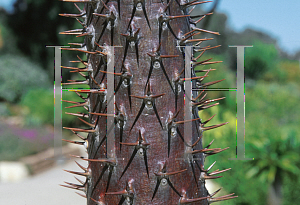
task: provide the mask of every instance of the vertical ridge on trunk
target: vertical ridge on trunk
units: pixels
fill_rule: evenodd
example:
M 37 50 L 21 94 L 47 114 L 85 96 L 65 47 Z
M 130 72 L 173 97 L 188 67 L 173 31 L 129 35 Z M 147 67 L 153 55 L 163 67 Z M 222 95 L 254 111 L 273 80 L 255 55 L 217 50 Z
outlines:
M 202 77 L 196 77 L 194 67 L 209 64 L 208 60 L 198 63 L 196 56 L 192 57 L 192 78 L 185 78 L 185 49 L 177 46 L 199 46 L 201 42 L 210 39 L 202 39 L 198 40 L 191 38 L 198 33 L 210 31 L 196 29 L 195 25 L 201 20 L 194 22 L 189 15 L 190 7 L 207 2 L 195 1 L 189 2 L 185 1 L 135 0 L 110 1 L 94 0 L 63 0 L 69 2 L 85 2 L 84 10 L 79 8 L 80 15 L 61 14 L 62 16 L 75 17 L 83 27 L 75 32 L 79 37 L 85 37 L 84 43 L 80 48 L 72 50 L 86 52 L 87 61 L 80 60 L 86 68 L 69 68 L 85 77 L 92 90 L 87 91 L 86 103 L 77 106 L 87 106 L 90 123 L 85 123 L 91 127 L 86 138 L 81 137 L 87 145 L 88 159 L 83 159 L 89 162 L 88 168 L 84 168 L 85 173 L 76 173 L 87 178 L 81 186 L 72 185 L 68 187 L 82 190 L 87 198 L 87 204 L 192 204 L 208 204 L 215 201 L 220 201 L 237 197 L 229 195 L 221 197 L 213 197 L 217 192 L 210 195 L 205 187 L 205 180 L 220 177 L 214 175 L 228 170 L 209 172 L 212 166 L 205 170 L 204 165 L 205 157 L 222 151 L 226 149 L 204 147 L 202 145 L 202 133 L 206 130 L 212 129 L 226 124 L 204 127 L 208 121 L 202 122 L 198 115 L 198 111 L 214 106 L 209 103 L 220 99 L 210 100 L 204 100 L 205 95 L 196 91 L 192 92 L 190 113 L 193 120 L 185 120 L 184 97 L 184 80 L 192 80 L 192 88 L 204 88 L 215 82 L 205 84 L 201 82 L 212 69 L 202 71 L 206 74 Z M 113 78 L 115 87 L 115 112 L 111 110 L 110 98 L 107 94 Z M 184 123 L 190 123 L 192 136 L 190 141 L 185 141 Z M 114 55 L 114 72 L 109 71 L 111 55 Z M 192 53 L 203 52 L 211 48 L 205 47 L 198 49 L 192 49 Z M 114 151 L 108 150 L 109 143 L 113 143 Z M 70 129 L 77 135 L 82 129 Z M 66 31 L 65 35 L 75 31 Z M 116 126 L 107 126 L 110 122 Z M 113 51 L 110 46 L 116 46 Z

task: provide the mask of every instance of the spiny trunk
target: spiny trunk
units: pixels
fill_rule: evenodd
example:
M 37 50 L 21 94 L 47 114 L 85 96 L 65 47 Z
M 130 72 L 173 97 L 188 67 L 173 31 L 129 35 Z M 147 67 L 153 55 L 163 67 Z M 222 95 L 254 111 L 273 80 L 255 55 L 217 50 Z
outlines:
M 88 168 L 83 168 L 86 181 L 81 185 L 71 184 L 71 188 L 82 190 L 87 198 L 87 204 L 151 204 L 208 204 L 209 202 L 225 200 L 236 197 L 229 195 L 219 198 L 209 194 L 205 187 L 205 179 L 220 178 L 213 175 L 224 171 L 209 172 L 204 169 L 204 157 L 224 151 L 219 148 L 202 150 L 202 132 L 226 124 L 226 123 L 210 127 L 203 127 L 207 123 L 198 118 L 198 110 L 207 109 L 212 101 L 204 100 L 204 92 L 196 98 L 199 93 L 193 90 L 192 98 L 193 108 L 190 108 L 194 121 L 185 121 L 184 94 L 183 84 L 184 80 L 185 56 L 184 49 L 175 46 L 194 45 L 200 41 L 189 41 L 198 31 L 191 28 L 196 22 L 188 16 L 190 6 L 197 1 L 191 3 L 175 1 L 162 2 L 158 0 L 147 1 L 141 0 L 105 1 L 88 0 L 81 12 L 81 23 L 86 28 L 79 32 L 86 37 L 81 49 L 87 53 L 87 60 L 82 62 L 88 70 L 73 69 L 87 79 L 91 89 L 102 89 L 97 92 L 89 90 L 87 98 L 80 96 L 87 102 L 81 106 L 87 106 L 89 112 L 90 130 L 85 130 L 69 128 L 76 134 L 81 131 L 88 132 L 87 138 L 82 138 L 88 145 L 87 150 L 89 155 L 88 159 L 82 159 L 90 162 Z M 115 113 L 114 117 L 115 129 L 106 126 L 110 118 L 108 112 L 110 104 L 108 96 L 104 97 L 113 76 L 115 87 Z M 107 72 L 112 51 L 109 46 L 121 46 L 114 48 L 114 74 Z M 211 85 L 202 83 L 203 78 L 199 78 L 192 81 L 192 88 L 204 88 Z M 191 123 L 192 133 L 191 139 L 184 135 L 184 123 Z M 203 61 L 200 66 L 214 62 Z M 195 78 L 194 64 L 191 69 Z M 84 1 L 64 0 L 71 2 L 82 2 Z M 114 142 L 113 147 L 108 146 L 110 142 Z M 199 54 L 210 48 L 200 50 Z M 107 133 L 116 131 L 114 135 Z M 205 74 L 211 70 L 201 72 Z M 201 150 L 195 153 L 190 151 Z

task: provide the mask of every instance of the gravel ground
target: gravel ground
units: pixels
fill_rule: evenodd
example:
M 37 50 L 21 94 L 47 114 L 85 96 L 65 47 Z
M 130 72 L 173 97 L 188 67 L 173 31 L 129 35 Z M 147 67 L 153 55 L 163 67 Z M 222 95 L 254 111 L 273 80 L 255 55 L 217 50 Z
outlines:
M 0 183 L 0 204 L 3 205 L 82 205 L 86 204 L 86 199 L 80 196 L 75 193 L 76 190 L 66 188 L 58 185 L 60 184 L 64 184 L 64 181 L 75 183 L 79 183 L 74 177 L 75 175 L 66 172 L 61 169 L 78 171 L 82 171 L 76 164 L 72 159 L 66 163 L 55 167 L 47 171 L 32 177 L 26 179 L 20 182 L 14 183 Z M 77 161 L 84 166 L 85 164 L 82 159 Z M 79 179 L 85 179 L 82 177 L 78 176 Z M 78 191 L 80 193 L 84 192 Z

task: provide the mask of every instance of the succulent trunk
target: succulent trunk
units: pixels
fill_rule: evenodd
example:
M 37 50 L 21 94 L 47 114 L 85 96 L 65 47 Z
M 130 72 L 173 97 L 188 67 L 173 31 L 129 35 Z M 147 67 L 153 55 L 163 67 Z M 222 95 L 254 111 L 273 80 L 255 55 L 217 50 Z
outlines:
M 192 91 L 192 99 L 186 99 L 191 101 L 190 114 L 194 120 L 186 121 L 185 115 L 186 111 L 184 97 L 188 89 L 184 88 L 185 49 L 177 46 L 194 45 L 205 40 L 190 41 L 198 31 L 190 27 L 199 22 L 194 22 L 189 16 L 189 7 L 198 2 L 170 1 L 164 2 L 157 0 L 150 0 L 94 1 L 90 0 L 86 3 L 81 16 L 81 24 L 85 27 L 81 32 L 80 36 L 85 36 L 84 44 L 79 49 L 87 54 L 87 60 L 81 62 L 86 66 L 87 70 L 74 69 L 85 77 L 91 89 L 88 93 L 86 100 L 89 113 L 90 129 L 86 138 L 88 156 L 89 165 L 87 169 L 84 168 L 86 179 L 82 186 L 88 205 L 99 204 L 202 204 L 234 198 L 230 195 L 222 197 L 212 198 L 214 194 L 210 195 L 205 187 L 205 179 L 220 178 L 213 175 L 227 170 L 208 173 L 204 168 L 204 161 L 206 156 L 218 153 L 226 149 L 208 149 L 210 145 L 203 149 L 202 142 L 202 135 L 203 131 L 221 126 L 227 123 L 208 127 L 203 126 L 208 122 L 202 122 L 198 115 L 198 110 L 207 109 L 212 101 L 202 99 L 206 96 L 196 91 Z M 204 78 L 192 79 L 192 88 L 204 88 L 216 82 L 205 84 L 201 83 Z M 115 98 L 111 101 L 108 95 L 108 85 L 114 81 Z M 190 123 L 192 136 L 187 138 L 184 127 Z M 114 71 L 109 70 L 113 52 L 114 54 Z M 106 125 L 112 116 L 114 129 Z M 193 63 L 190 68 L 192 77 L 196 77 Z M 109 112 L 110 106 L 115 108 L 113 117 Z M 69 128 L 76 133 L 84 130 Z M 206 74 L 211 70 L 203 70 L 202 73 Z M 199 65 L 209 64 L 206 60 Z M 208 49 L 202 48 L 201 53 Z M 88 72 L 84 76 L 81 72 Z M 192 58 L 194 64 L 197 60 Z M 116 46 L 113 50 L 111 46 Z M 78 1 L 64 0 L 74 2 Z

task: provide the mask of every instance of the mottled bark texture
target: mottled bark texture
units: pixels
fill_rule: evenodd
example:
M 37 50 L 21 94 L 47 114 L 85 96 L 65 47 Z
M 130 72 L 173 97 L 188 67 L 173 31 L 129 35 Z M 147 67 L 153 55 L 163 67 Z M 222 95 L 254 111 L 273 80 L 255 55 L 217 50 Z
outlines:
M 88 92 L 88 99 L 89 117 L 91 123 L 96 124 L 88 134 L 88 155 L 89 167 L 85 171 L 87 177 L 82 189 L 85 193 L 88 205 L 101 204 L 134 204 L 138 205 L 151 204 L 167 205 L 172 204 L 198 204 L 205 205 L 214 200 L 209 194 L 205 187 L 205 180 L 209 175 L 204 168 L 204 158 L 209 155 L 208 151 L 200 151 L 192 155 L 187 151 L 202 150 L 202 133 L 205 129 L 202 119 L 191 122 L 184 122 L 192 124 L 192 139 L 184 143 L 180 136 L 184 137 L 184 123 L 174 123 L 184 121 L 184 88 L 175 83 L 177 77 L 184 79 L 185 58 L 184 49 L 179 49 L 176 45 L 195 45 L 198 41 L 187 42 L 193 38 L 191 36 L 183 41 L 179 40 L 199 31 L 190 29 L 192 21 L 188 14 L 191 5 L 186 2 L 151 0 L 133 0 L 111 1 L 105 1 L 89 1 L 85 5 L 81 22 L 86 28 L 82 30 L 82 34 L 86 35 L 83 48 L 88 50 L 86 67 L 93 68 L 88 71 L 86 77 L 91 88 L 98 89 L 102 88 L 107 89 L 107 76 L 113 73 L 107 73 L 107 60 L 110 52 L 107 46 L 123 46 L 114 48 L 115 70 L 114 78 L 115 86 L 115 135 L 114 154 L 107 150 L 106 127 L 107 119 L 105 115 L 107 102 L 102 102 L 100 93 Z M 194 119 L 198 118 L 198 105 L 200 110 L 206 108 L 210 102 L 203 100 L 204 92 L 195 102 L 200 104 L 194 106 L 196 110 L 192 115 Z M 205 88 L 202 79 L 192 81 L 193 88 Z M 222 149 L 212 149 L 210 154 L 219 153 Z M 200 93 L 193 91 L 193 99 Z M 178 91 L 176 111 L 175 95 Z M 231 196 L 225 196 L 217 200 L 224 200 Z M 168 119 L 174 122 L 167 125 Z M 196 73 L 191 68 L 194 78 Z M 127 88 L 130 81 L 130 89 Z M 174 116 L 178 110 L 178 115 Z M 122 131 L 122 141 L 120 138 Z M 124 81 L 121 85 L 120 80 Z M 191 147 L 194 142 L 195 146 Z

